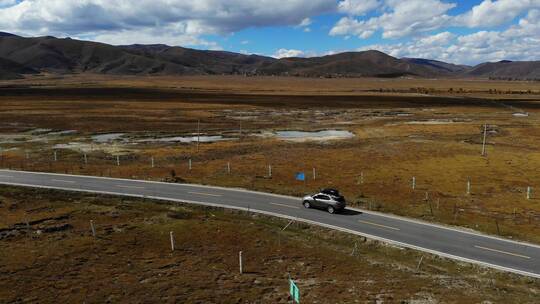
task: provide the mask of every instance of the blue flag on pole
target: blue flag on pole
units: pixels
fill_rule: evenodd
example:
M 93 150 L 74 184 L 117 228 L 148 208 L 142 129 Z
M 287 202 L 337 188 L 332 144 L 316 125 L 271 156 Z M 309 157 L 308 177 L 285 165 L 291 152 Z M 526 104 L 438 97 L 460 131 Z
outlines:
M 305 181 L 305 173 L 303 172 L 299 172 L 297 173 L 296 174 L 296 180 L 303 181 Z

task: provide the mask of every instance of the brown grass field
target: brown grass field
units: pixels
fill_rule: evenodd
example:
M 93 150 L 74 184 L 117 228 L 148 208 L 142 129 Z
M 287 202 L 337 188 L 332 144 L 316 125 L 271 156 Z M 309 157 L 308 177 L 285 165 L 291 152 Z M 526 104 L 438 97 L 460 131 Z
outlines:
M 302 303 L 535 303 L 540 292 L 537 280 L 480 268 L 466 263 L 459 263 L 405 249 L 399 249 L 342 233 L 295 223 L 280 233 L 287 221 L 250 214 L 183 205 L 42 190 L 0 187 L 0 242 L 2 249 L 0 260 L 0 303 L 284 303 L 288 303 L 288 275 L 295 279 L 300 289 Z M 242 249 L 244 258 L 244 274 L 238 272 L 238 253 Z M 174 231 L 176 244 L 175 251 L 170 250 L 169 231 Z M 90 220 L 95 221 L 96 239 L 91 234 Z
M 114 77 L 73 75 L 61 77 L 40 77 L 0 83 L 0 167 L 18 169 L 184 182 L 246 188 L 298 196 L 322 187 L 337 187 L 344 193 L 351 205 L 450 225 L 454 225 L 515 239 L 540 243 L 540 85 L 536 82 L 513 82 L 478 80 L 358 79 L 315 79 L 268 77 L 250 78 L 228 76 L 198 77 Z M 355 137 L 345 139 L 306 141 L 291 141 L 272 137 L 273 132 L 284 130 L 305 131 L 336 130 L 351 132 Z M 202 136 L 222 136 L 230 140 L 196 144 L 165 141 L 170 137 L 196 137 L 198 120 Z M 416 288 L 408 283 L 391 291 L 398 296 L 390 300 L 414 298 L 410 292 Z M 457 303 L 465 303 L 456 291 L 449 289 L 435 297 Z M 123 137 L 100 143 L 91 136 L 107 133 L 124 133 Z M 488 125 L 487 140 L 487 156 L 481 156 L 484 123 Z M 294 181 L 295 172 L 305 172 L 308 178 L 305 182 Z M 504 298 L 499 292 L 483 290 L 490 296 Z M 532 198 L 526 199 L 526 187 L 533 187 Z M 471 180 L 471 194 L 466 193 L 467 180 Z M 412 190 L 411 177 L 416 177 L 417 187 Z M 241 279 L 230 277 L 238 288 Z M 267 166 L 272 165 L 272 177 L 268 176 Z M 480 302 L 483 297 L 473 298 L 470 302 Z M 189 298 L 186 302 L 197 302 L 199 298 Z M 467 287 L 482 295 L 481 289 Z M 243 301 L 260 294 L 246 295 Z M 192 159 L 192 170 L 188 168 L 188 159 Z M 312 176 L 312 169 L 316 168 L 316 180 Z M 155 159 L 155 167 L 151 168 L 151 158 Z M 535 302 L 524 297 L 522 302 Z

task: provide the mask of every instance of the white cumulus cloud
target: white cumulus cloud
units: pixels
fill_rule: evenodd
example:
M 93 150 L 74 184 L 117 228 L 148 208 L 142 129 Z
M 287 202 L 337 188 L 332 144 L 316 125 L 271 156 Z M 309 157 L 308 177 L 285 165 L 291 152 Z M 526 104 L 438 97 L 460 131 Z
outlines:
M 290 49 L 286 49 L 282 48 L 278 50 L 272 55 L 272 57 L 276 58 L 280 58 L 299 57 L 303 57 L 305 56 L 305 52 L 300 50 Z
M 513 20 L 523 12 L 535 8 L 540 8 L 540 0 L 499 0 L 497 1 L 485 0 L 479 4 L 479 5 L 474 6 L 469 12 L 455 17 L 455 25 L 461 25 L 473 28 L 480 27 L 492 27 L 501 25 L 509 22 Z
M 398 38 L 425 32 L 437 29 L 447 24 L 452 18 L 445 13 L 450 9 L 454 8 L 457 4 L 444 2 L 437 0 L 386 0 L 385 5 L 385 11 L 379 16 L 371 18 L 367 20 L 360 20 L 350 17 L 344 17 L 338 21 L 336 25 L 330 30 L 330 35 L 354 35 L 363 38 L 368 38 L 378 30 L 382 30 L 382 34 L 383 38 Z
M 341 18 L 330 31 L 330 35 L 354 35 L 363 39 L 368 38 L 378 30 L 382 31 L 382 38 L 398 38 L 417 35 L 451 26 L 474 28 L 489 28 L 507 24 L 516 18 L 531 10 L 540 8 L 540 0 L 484 0 L 463 14 L 453 16 L 449 14 L 450 10 L 456 7 L 456 3 L 439 0 L 385 0 L 381 14 L 366 20 L 351 15 L 361 15 L 366 12 L 362 9 L 368 7 L 372 1 L 364 1 L 346 0 L 337 4 L 341 13 L 354 12 L 357 3 L 359 13 L 348 13 L 349 16 Z M 365 11 L 374 9 L 370 8 Z
M 354 16 L 361 16 L 371 11 L 376 9 L 381 6 L 381 0 L 343 0 L 338 3 L 338 12 Z
M 407 42 L 390 44 L 376 44 L 363 47 L 358 50 L 376 49 L 397 57 L 410 57 L 434 59 L 449 62 L 472 65 L 487 61 L 514 60 L 538 60 L 540 56 L 540 10 L 531 10 L 527 15 L 520 19 L 518 24 L 501 31 L 483 31 L 461 36 L 448 32 L 413 39 Z
M 139 0 L 135 1 L 125 0 L 24 0 L 15 5 L 0 7 L 0 26 L 3 30 L 25 35 L 54 35 L 58 36 L 93 37 L 108 42 L 120 39 L 122 43 L 133 43 L 140 42 L 136 35 L 140 30 L 143 40 L 158 43 L 162 39 L 174 44 L 181 44 L 187 41 L 203 41 L 199 36 L 213 34 L 227 34 L 251 27 L 280 26 L 295 26 L 307 18 L 327 12 L 335 11 L 337 4 L 335 0 L 294 0 L 282 1 L 277 6 L 274 0 L 199 0 L 195 1 L 177 0 Z M 3 5 L 12 1 L 0 0 Z

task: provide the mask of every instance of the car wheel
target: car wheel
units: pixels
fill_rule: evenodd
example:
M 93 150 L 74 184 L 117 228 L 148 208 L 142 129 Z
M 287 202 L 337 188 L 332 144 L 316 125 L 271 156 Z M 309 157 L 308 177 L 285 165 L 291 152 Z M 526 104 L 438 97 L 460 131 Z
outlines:
M 304 201 L 303 205 L 304 207 L 309 209 L 310 207 L 311 209 L 311 205 L 310 202 L 306 201 Z
M 335 211 L 334 207 L 330 206 L 328 206 L 327 210 L 330 214 L 334 214 L 335 212 Z

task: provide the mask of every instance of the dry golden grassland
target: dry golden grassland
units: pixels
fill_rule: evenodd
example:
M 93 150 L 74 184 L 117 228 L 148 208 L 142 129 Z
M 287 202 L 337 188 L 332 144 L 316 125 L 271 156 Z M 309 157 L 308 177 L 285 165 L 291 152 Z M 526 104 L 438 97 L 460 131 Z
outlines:
M 540 82 L 522 81 L 500 81 L 481 79 L 423 79 L 409 78 L 393 79 L 371 78 L 350 78 L 328 79 L 293 77 L 253 77 L 231 76 L 186 76 L 182 77 L 168 76 L 120 76 L 90 75 L 86 74 L 62 76 L 55 75 L 30 77 L 22 80 L 0 81 L 0 85 L 9 86 L 16 86 L 80 88 L 81 86 L 99 88 L 107 87 L 112 88 L 153 88 L 213 92 L 255 93 L 276 95 L 305 94 L 313 93 L 327 95 L 356 95 L 360 93 L 391 93 L 424 93 L 466 96 L 490 96 L 494 98 L 507 98 L 513 96 L 521 98 L 540 94 Z
M 286 194 L 299 195 L 327 186 L 339 188 L 353 205 L 453 225 L 457 225 L 507 237 L 540 242 L 540 188 L 540 156 L 538 142 L 540 136 L 538 83 L 470 80 L 428 80 L 332 79 L 213 77 L 147 78 L 123 77 L 119 78 L 74 76 L 59 78 L 41 78 L 5 83 L 0 96 L 0 145 L 4 150 L 0 166 L 20 169 L 179 181 L 246 188 Z M 356 135 L 349 139 L 299 142 L 276 139 L 267 134 L 279 130 L 296 130 L 313 131 L 327 129 L 348 130 Z M 221 135 L 235 140 L 196 144 L 147 140 L 154 138 L 194 135 L 199 119 L 202 135 Z M 107 132 L 125 132 L 124 139 L 101 144 L 91 140 L 92 135 Z M 63 136 L 35 135 L 37 128 L 77 131 Z M 487 157 L 481 157 L 483 124 L 488 124 Z M 434 94 L 402 93 L 396 92 L 417 87 L 433 88 Z M 294 174 L 300 171 L 307 172 L 308 179 L 305 183 L 294 181 Z M 523 94 L 486 94 L 495 89 L 499 91 L 531 91 Z M 458 87 L 471 92 L 448 94 L 448 89 Z M 384 89 L 396 89 L 393 93 L 371 92 L 384 85 Z M 470 179 L 473 193 L 466 195 L 466 182 Z M 54 148 L 58 144 L 74 143 L 68 149 Z M 526 199 L 526 188 L 533 187 L 532 199 Z M 411 178 L 416 177 L 417 189 L 411 190 Z M 272 165 L 272 178 L 267 176 L 267 165 Z M 58 152 L 58 162 L 53 162 L 53 149 Z M 87 151 L 88 164 L 83 163 L 83 151 Z M 312 167 L 317 169 L 317 179 L 311 177 Z M 188 159 L 192 159 L 193 169 L 188 171 Z M 151 156 L 155 159 L 156 168 L 151 168 Z M 231 163 L 231 173 L 227 173 L 227 163 Z M 528 113 L 525 118 L 514 113 Z M 121 165 L 115 166 L 118 155 Z
M 295 279 L 300 289 L 303 303 L 536 303 L 539 295 L 538 280 L 502 273 L 409 250 L 387 246 L 358 237 L 329 230 L 296 223 L 281 231 L 287 221 L 225 210 L 140 200 L 43 190 L 34 190 L 0 186 L 0 303 L 288 303 L 288 274 Z M 237 253 L 243 250 L 244 274 L 239 274 Z M 169 232 L 174 231 L 175 251 L 170 250 Z M 90 221 L 94 222 L 96 237 L 91 236 Z

